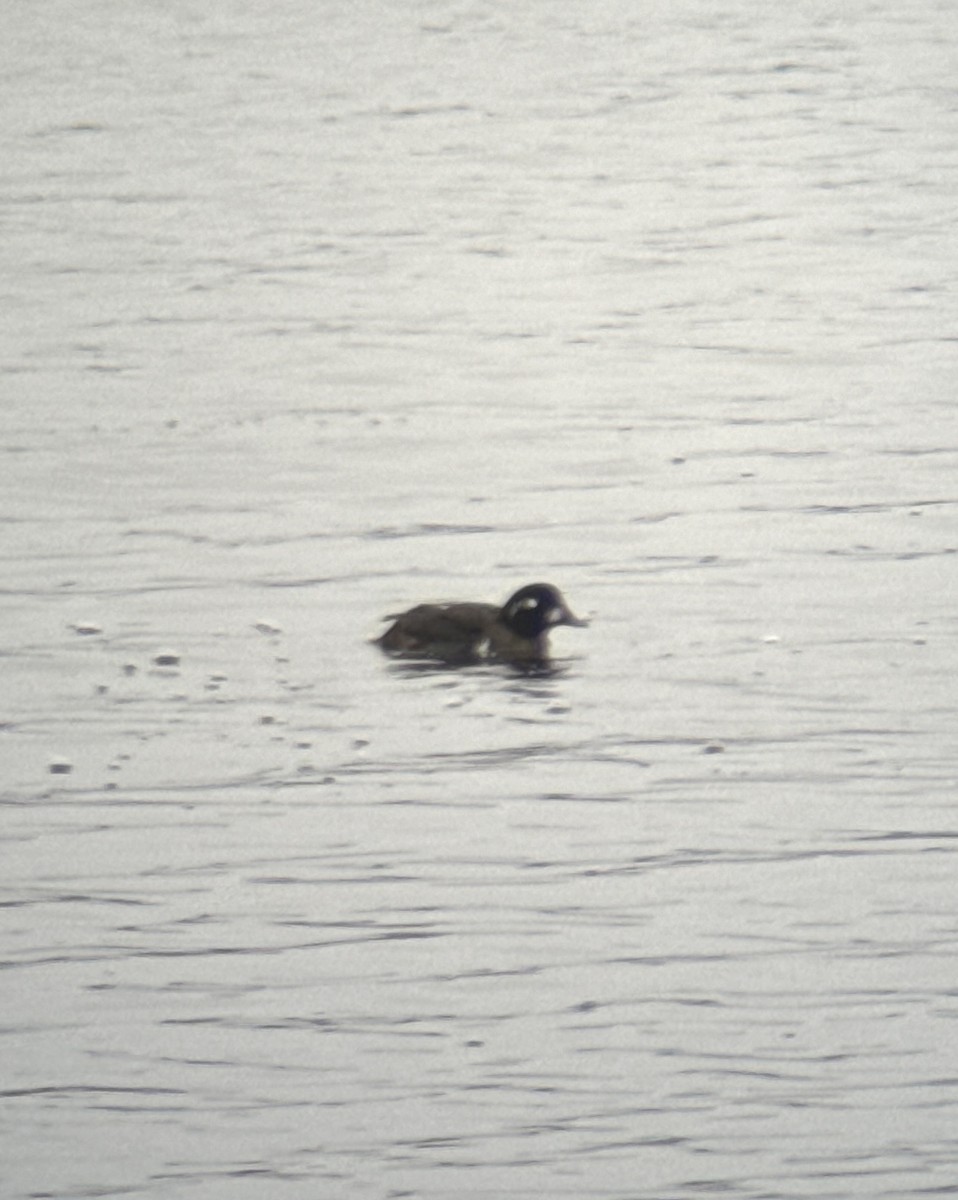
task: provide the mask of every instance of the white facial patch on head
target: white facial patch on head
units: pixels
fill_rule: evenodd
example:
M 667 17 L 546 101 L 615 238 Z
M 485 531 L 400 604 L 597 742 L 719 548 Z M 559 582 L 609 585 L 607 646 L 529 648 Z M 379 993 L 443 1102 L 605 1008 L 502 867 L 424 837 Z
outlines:
M 526 597 L 511 605 L 508 610 L 508 615 L 511 620 L 524 611 L 535 610 L 539 608 L 539 599 L 532 597 Z
M 546 623 L 552 625 L 560 623 L 564 620 L 565 614 L 561 608 L 557 607 L 552 607 L 546 615 Z

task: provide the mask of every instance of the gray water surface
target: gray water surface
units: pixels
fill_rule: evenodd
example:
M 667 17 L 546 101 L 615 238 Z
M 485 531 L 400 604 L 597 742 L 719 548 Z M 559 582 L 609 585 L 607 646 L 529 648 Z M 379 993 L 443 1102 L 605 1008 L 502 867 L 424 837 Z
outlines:
M 2 178 L 0 797 L 3 801 L 0 1063 L 3 1198 L 573 1200 L 904 1200 L 958 1191 L 957 643 L 956 638 L 958 12 L 951 3 L 622 3 L 137 3 L 52 0 L 10 6 L 0 47 Z M 497 600 L 538 578 L 555 582 L 592 625 L 555 634 L 556 673 L 526 678 L 499 667 L 421 671 L 382 658 L 370 644 L 384 614 L 429 598 Z

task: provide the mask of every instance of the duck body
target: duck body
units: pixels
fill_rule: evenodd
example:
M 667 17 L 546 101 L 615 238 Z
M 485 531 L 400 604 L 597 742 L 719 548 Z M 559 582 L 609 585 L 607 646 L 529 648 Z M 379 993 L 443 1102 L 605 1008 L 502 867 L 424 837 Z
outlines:
M 435 659 L 451 664 L 466 665 L 488 659 L 510 663 L 521 668 L 541 668 L 549 663 L 548 631 L 559 624 L 581 626 L 587 624 L 571 612 L 558 589 L 551 584 L 528 584 L 515 592 L 501 608 L 493 604 L 474 602 L 459 602 L 443 604 L 422 604 L 389 618 L 393 622 L 377 642 L 385 652 L 405 657 Z

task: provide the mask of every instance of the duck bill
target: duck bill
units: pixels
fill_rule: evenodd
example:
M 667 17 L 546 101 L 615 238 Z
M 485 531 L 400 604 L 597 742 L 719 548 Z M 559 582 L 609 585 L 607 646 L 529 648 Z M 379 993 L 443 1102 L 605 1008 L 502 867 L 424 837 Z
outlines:
M 556 609 L 550 614 L 549 621 L 550 625 L 565 625 L 577 627 L 585 627 L 589 624 L 588 620 L 578 618 L 568 607 L 564 606 Z

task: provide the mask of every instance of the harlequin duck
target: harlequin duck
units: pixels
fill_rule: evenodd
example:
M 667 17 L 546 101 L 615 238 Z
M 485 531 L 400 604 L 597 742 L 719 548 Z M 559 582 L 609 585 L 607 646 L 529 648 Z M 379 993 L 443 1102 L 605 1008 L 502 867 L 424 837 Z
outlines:
M 501 608 L 489 603 L 471 602 L 419 605 L 403 613 L 389 616 L 393 623 L 376 642 L 386 652 L 407 657 L 437 659 L 450 664 L 465 665 L 487 658 L 509 663 L 523 669 L 548 666 L 548 630 L 557 625 L 585 626 L 587 622 L 574 616 L 557 588 L 549 584 L 535 583 L 523 587 L 513 594 Z

